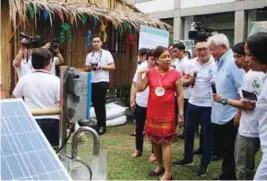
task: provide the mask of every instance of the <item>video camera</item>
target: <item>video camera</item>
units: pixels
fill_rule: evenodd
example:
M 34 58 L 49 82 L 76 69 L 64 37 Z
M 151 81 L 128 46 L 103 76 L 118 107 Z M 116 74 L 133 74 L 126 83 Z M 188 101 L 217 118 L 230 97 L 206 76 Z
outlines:
M 20 34 L 20 43 L 24 46 L 29 49 L 30 48 L 39 48 L 45 45 L 46 42 L 50 42 L 48 41 L 45 42 L 40 35 L 32 36 L 26 34 L 22 32 Z M 53 54 L 55 56 L 59 53 L 58 48 L 59 46 L 58 41 L 57 39 L 53 39 L 50 43 L 51 43 L 49 49 Z
M 44 45 L 44 41 L 42 40 L 41 36 L 37 35 L 33 37 L 26 34 L 22 32 L 20 34 L 20 43 L 27 48 L 38 48 Z
M 50 43 L 51 43 L 50 46 L 49 50 L 52 52 L 53 56 L 56 56 L 59 52 L 60 54 L 59 50 L 59 46 L 58 41 L 57 39 L 53 39 Z
M 208 38 L 208 37 L 212 36 L 212 34 L 214 31 L 214 29 L 208 26 L 204 25 L 199 22 L 193 22 L 191 25 L 190 31 L 189 31 L 188 35 L 189 39 L 191 39 L 195 41 L 195 43 L 202 41 L 206 41 Z

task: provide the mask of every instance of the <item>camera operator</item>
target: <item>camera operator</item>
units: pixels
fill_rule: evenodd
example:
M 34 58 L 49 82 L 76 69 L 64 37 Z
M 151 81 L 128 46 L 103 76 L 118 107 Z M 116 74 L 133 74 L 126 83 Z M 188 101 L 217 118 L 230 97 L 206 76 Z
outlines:
M 49 50 L 44 48 L 40 48 L 33 51 L 32 56 L 32 65 L 35 70 L 31 73 L 22 77 L 18 82 L 13 92 L 13 97 L 20 97 L 24 96 L 25 104 L 31 109 L 46 109 L 57 108 L 59 107 L 60 93 L 60 79 L 50 73 L 52 66 L 52 59 L 53 55 Z M 59 142 L 59 115 L 44 115 L 42 116 L 34 116 L 37 122 L 52 146 L 58 146 Z
M 102 46 L 101 36 L 93 36 L 92 41 L 92 43 L 93 51 L 87 55 L 86 60 L 86 71 L 92 72 L 92 102 L 94 107 L 97 120 L 97 126 L 96 130 L 99 134 L 100 135 L 104 134 L 106 131 L 106 110 L 105 105 L 106 93 L 108 88 L 109 78 L 109 71 L 111 71 L 115 70 L 115 66 L 113 58 L 110 52 L 101 48 Z
M 52 61 L 52 66 L 51 73 L 54 75 L 59 76 L 59 75 L 56 70 L 56 66 L 58 66 L 64 63 L 64 60 L 59 50 L 59 47 L 57 43 L 53 42 L 49 42 L 45 44 L 43 48 L 47 48 L 48 49 L 52 52 L 53 56 Z
M 20 78 L 25 75 L 32 72 L 33 70 L 31 58 L 31 49 L 29 47 L 30 42 L 29 41 L 27 38 L 22 38 L 20 44 L 21 42 L 21 46 L 18 53 L 15 58 L 13 62 L 13 65 L 17 73 L 18 77 L 19 78 Z

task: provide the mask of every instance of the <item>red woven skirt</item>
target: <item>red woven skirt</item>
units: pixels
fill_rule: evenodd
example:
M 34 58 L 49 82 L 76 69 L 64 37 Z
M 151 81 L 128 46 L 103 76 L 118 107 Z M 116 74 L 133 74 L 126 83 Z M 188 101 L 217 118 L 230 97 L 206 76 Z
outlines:
M 169 121 L 157 121 L 149 119 L 147 121 L 146 119 L 145 129 L 145 133 L 147 138 L 153 142 L 160 144 L 165 143 L 165 144 L 169 144 L 173 142 L 176 138 L 176 122 L 175 120 Z

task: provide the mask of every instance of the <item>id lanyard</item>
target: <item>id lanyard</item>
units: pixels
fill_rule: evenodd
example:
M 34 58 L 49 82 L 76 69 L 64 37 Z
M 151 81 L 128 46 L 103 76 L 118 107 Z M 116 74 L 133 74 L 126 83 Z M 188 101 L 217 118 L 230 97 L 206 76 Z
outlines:
M 102 57 L 102 50 L 101 50 L 99 55 L 96 57 L 94 55 L 94 51 L 92 54 L 91 59 L 91 63 L 94 64 L 98 64 L 100 61 Z M 95 57 L 95 58 L 94 59 L 94 57 Z M 94 60 L 96 61 L 93 61 Z
M 159 86 L 155 88 L 155 94 L 157 97 L 161 97 L 165 95 L 165 89 L 163 87 L 163 79 L 164 79 L 166 75 L 166 73 L 162 79 L 162 77 L 159 71 L 158 72 L 158 80 Z
M 32 73 L 42 73 L 51 74 L 51 73 L 45 70 L 37 70 Z

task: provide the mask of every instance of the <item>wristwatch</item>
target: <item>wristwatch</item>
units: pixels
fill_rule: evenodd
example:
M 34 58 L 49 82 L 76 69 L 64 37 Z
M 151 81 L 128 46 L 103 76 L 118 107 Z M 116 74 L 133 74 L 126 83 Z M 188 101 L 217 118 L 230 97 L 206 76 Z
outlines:
M 223 98 L 220 102 L 221 104 L 226 105 L 227 105 L 227 98 Z
M 179 117 L 184 118 L 184 114 L 178 114 Z

